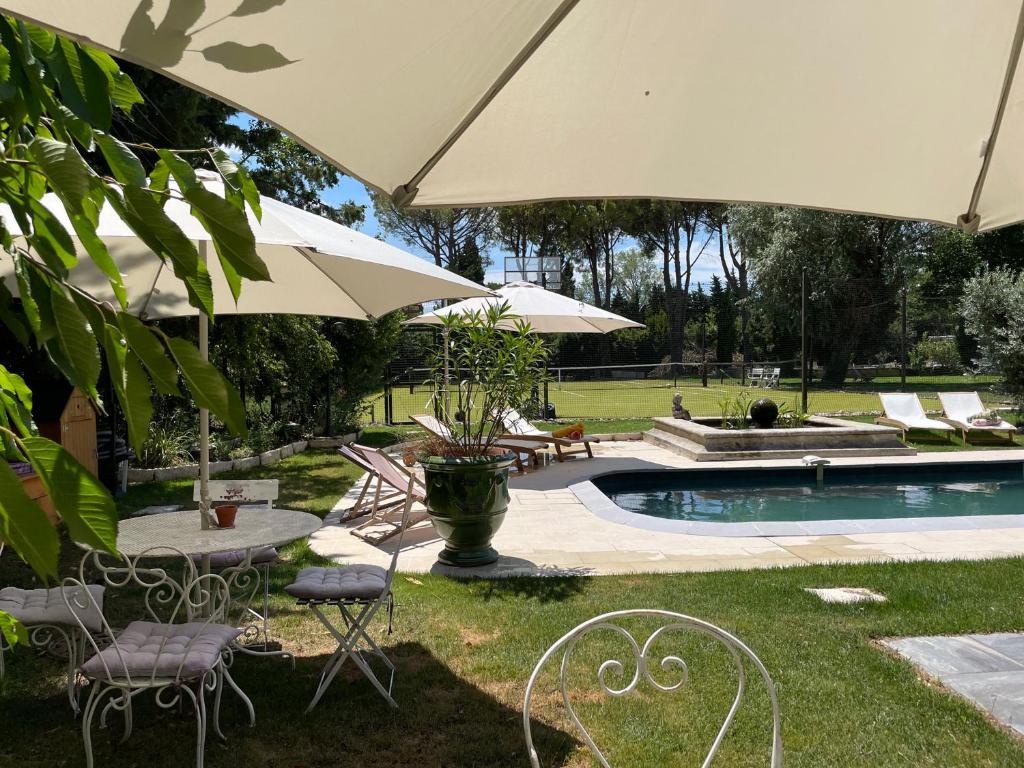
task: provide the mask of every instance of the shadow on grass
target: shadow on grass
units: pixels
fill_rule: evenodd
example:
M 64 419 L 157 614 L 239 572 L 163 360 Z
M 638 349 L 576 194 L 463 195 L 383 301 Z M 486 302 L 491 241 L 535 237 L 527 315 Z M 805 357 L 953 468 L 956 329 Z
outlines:
M 470 591 L 476 596 L 486 601 L 494 599 L 504 600 L 509 599 L 516 600 L 527 599 L 545 603 L 565 601 L 583 593 L 588 580 L 585 573 L 581 574 L 569 572 L 569 575 L 553 575 L 542 578 L 512 577 L 485 579 L 475 579 L 469 582 Z M 565 574 L 565 569 L 559 569 L 556 573 Z
M 225 691 L 220 722 L 228 741 L 222 743 L 210 731 L 205 750 L 207 768 L 236 765 L 385 768 L 431 766 L 522 766 L 527 764 L 520 709 L 521 689 L 504 690 L 510 704 L 467 682 L 421 644 L 410 642 L 384 648 L 397 667 L 393 695 L 400 708 L 393 711 L 351 662 L 345 665 L 312 713 L 305 713 L 330 652 L 297 658 L 295 669 L 282 660 L 236 657 L 231 675 L 252 700 L 256 711 L 256 727 L 249 730 L 241 700 L 230 690 Z M 5 733 L 18 736 L 0 743 L 0 763 L 20 766 L 81 765 L 84 753 L 79 722 L 73 718 L 58 684 L 32 689 L 15 683 L 0 701 L 0 713 Z M 139 696 L 134 706 L 135 731 L 125 744 L 118 744 L 124 727 L 115 714 L 107 730 L 100 730 L 98 718 L 92 730 L 96 765 L 145 765 L 155 768 L 194 765 L 195 721 L 191 708 L 159 710 L 149 694 Z M 562 765 L 578 742 L 566 732 L 534 722 L 534 740 L 549 765 Z M 39 679 L 41 670 L 57 665 L 51 660 L 27 659 L 10 672 Z M 382 664 L 372 663 L 382 676 Z

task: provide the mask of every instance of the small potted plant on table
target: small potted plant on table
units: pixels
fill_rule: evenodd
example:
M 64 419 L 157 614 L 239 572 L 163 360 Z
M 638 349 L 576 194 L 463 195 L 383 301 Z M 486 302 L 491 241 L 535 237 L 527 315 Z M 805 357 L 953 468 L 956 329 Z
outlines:
M 434 388 L 433 405 L 445 436 L 427 441 L 418 457 L 425 474 L 425 504 L 436 530 L 446 544 L 438 559 L 443 563 L 460 566 L 478 566 L 494 562 L 498 557 L 490 542 L 502 523 L 509 503 L 508 472 L 516 457 L 500 444 L 500 437 L 505 433 L 504 420 L 511 410 L 527 407 L 532 390 L 543 381 L 546 349 L 527 324 L 514 319 L 505 303 L 463 315 L 450 315 L 443 318 L 446 345 L 432 355 L 430 380 Z

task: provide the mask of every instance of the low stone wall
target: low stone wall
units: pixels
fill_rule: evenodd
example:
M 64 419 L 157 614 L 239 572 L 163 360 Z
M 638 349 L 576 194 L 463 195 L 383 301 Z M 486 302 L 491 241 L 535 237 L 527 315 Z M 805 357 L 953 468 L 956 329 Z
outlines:
M 210 462 L 210 476 L 230 471 L 242 471 L 249 470 L 261 465 L 269 466 L 277 463 L 282 459 L 302 452 L 310 448 L 315 449 L 335 448 L 358 439 L 358 433 L 354 433 L 337 437 L 318 437 L 296 441 L 258 455 L 231 460 Z M 199 464 L 150 469 L 128 468 L 128 482 L 134 483 L 180 479 L 199 479 Z

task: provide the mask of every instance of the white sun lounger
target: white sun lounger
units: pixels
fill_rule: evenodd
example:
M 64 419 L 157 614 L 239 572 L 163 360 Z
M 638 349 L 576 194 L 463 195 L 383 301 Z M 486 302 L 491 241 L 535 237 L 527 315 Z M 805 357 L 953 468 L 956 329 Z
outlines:
M 928 418 L 916 393 L 879 393 L 879 397 L 886 416 L 876 418 L 874 423 L 900 428 L 905 439 L 908 431 L 912 429 L 941 431 L 950 435 L 956 430 L 947 423 Z
M 997 425 L 980 425 L 972 424 L 969 419 L 987 410 L 977 392 L 952 392 L 950 393 L 940 393 L 939 397 L 944 409 L 944 417 L 939 417 L 942 421 L 960 430 L 965 443 L 969 432 L 1006 432 L 1008 439 L 1012 441 L 1013 436 L 1017 429 L 1013 424 L 1001 419 Z
M 557 438 L 550 432 L 541 430 L 536 427 L 515 410 L 509 410 L 502 419 L 503 425 L 507 431 L 500 439 L 523 440 L 527 442 L 535 441 L 544 445 L 549 445 L 555 448 L 557 460 L 561 462 L 565 457 L 584 453 L 589 457 L 593 457 L 591 443 L 600 442 L 599 438 L 591 436 L 584 436 L 580 438 Z

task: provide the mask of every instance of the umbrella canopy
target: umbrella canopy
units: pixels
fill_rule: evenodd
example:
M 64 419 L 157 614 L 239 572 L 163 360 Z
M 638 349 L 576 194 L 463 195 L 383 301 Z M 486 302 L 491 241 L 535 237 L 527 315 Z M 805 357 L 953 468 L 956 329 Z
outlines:
M 489 306 L 503 302 L 508 304 L 511 315 L 530 324 L 535 333 L 606 333 L 625 328 L 643 328 L 641 324 L 578 300 L 546 290 L 530 282 L 512 282 L 497 290 L 495 297 L 471 298 L 409 320 L 408 324 L 441 324 L 441 317 L 484 310 Z
M 273 282 L 246 282 L 236 306 L 217 258 L 207 259 L 214 291 L 214 304 L 217 314 L 286 313 L 365 319 L 379 316 L 397 308 L 433 299 L 491 295 L 485 288 L 390 245 L 329 220 L 269 198 L 261 197 L 262 220 L 258 222 L 246 208 L 259 254 L 267 265 Z M 189 304 L 184 284 L 174 276 L 173 271 L 131 231 L 109 206 L 103 206 L 97 230 L 123 275 L 131 313 L 150 319 L 199 315 L 199 310 Z M 88 257 L 83 257 L 70 273 L 69 281 L 98 298 L 116 303 L 108 280 Z M 211 240 L 184 200 L 168 199 L 163 210 L 181 227 L 186 236 L 202 245 Z M 68 231 L 74 231 L 59 199 L 51 192 L 42 201 L 60 219 Z M 215 173 L 199 170 L 197 175 L 209 190 L 223 196 L 223 183 Z M 11 259 L 0 260 L 0 274 L 14 295 L 18 293 Z M 0 205 L 0 214 L 15 233 L 16 225 L 6 206 Z
M 214 290 L 214 305 L 218 314 L 268 313 L 307 314 L 366 319 L 412 304 L 432 299 L 492 295 L 487 289 L 382 242 L 335 223 L 261 195 L 262 220 L 258 222 L 246 208 L 258 253 L 268 267 L 272 282 L 246 282 L 236 306 L 217 258 L 207 258 L 209 235 L 190 211 L 189 203 L 175 199 L 168 200 L 163 209 L 188 238 L 197 241 L 199 252 L 206 260 Z M 131 313 L 150 319 L 198 315 L 200 352 L 208 358 L 208 317 L 189 304 L 184 285 L 106 204 L 101 210 L 96 234 L 104 241 L 123 276 Z M 86 256 L 71 270 L 67 281 L 91 293 L 96 299 L 116 301 L 107 279 Z M 200 407 L 200 524 L 208 527 L 209 412 Z M 73 228 L 60 200 L 50 193 L 42 201 L 70 232 Z M 202 170 L 195 172 L 207 189 L 223 197 L 223 183 L 217 174 Z M 18 290 L 11 259 L 0 260 L 0 276 L 14 295 Z M 0 215 L 13 234 L 19 231 L 8 207 L 0 204 Z
M 857 2 L 713 0 L 376 0 L 208 0 L 204 3 L 105 0 L 101 7 L 78 0 L 0 0 L 9 11 L 138 62 L 240 107 L 281 127 L 352 175 L 406 203 L 428 206 L 512 203 L 545 199 L 631 197 L 780 203 L 932 221 L 984 230 L 1024 220 L 1024 80 L 1018 75 L 1024 16 L 1020 0 L 951 3 L 946 0 L 861 0 Z M 325 99 L 323 73 L 343 73 Z

